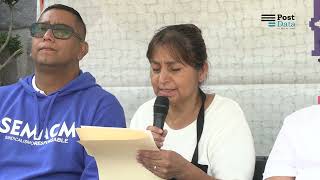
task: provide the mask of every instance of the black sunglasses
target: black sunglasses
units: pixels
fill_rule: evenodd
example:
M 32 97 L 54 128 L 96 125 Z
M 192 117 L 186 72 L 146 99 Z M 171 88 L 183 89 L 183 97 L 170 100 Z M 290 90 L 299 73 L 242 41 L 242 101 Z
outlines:
M 42 38 L 49 29 L 51 29 L 53 34 L 55 38 L 64 40 L 69 39 L 72 35 L 79 39 L 80 41 L 84 41 L 79 34 L 74 31 L 73 28 L 64 24 L 58 24 L 40 23 L 33 23 L 30 27 L 30 32 L 32 37 L 41 38 Z

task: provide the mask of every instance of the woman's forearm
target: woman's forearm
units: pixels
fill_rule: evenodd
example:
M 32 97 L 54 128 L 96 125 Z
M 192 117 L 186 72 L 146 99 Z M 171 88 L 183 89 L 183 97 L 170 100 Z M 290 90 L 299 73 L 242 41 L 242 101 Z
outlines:
M 182 175 L 176 178 L 178 180 L 195 180 L 193 179 L 202 180 L 216 180 L 215 178 L 208 175 L 200 169 L 196 167 L 196 166 L 191 163 L 188 163 L 181 174 Z

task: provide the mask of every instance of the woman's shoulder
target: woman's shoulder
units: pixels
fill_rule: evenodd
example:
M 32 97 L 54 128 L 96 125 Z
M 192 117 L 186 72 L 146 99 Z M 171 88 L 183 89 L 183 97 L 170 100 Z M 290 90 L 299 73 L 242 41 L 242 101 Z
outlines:
M 155 97 L 153 98 L 148 100 L 139 106 L 136 112 L 150 110 L 150 108 L 153 112 L 153 106 L 156 98 Z
M 145 125 L 151 123 L 148 121 L 152 121 L 153 111 L 153 105 L 155 101 L 155 98 L 153 98 L 140 105 L 134 114 L 130 122 L 130 127 L 136 128 L 140 128 L 144 129 L 146 127 L 144 127 Z
M 293 126 L 297 128 L 301 128 L 303 126 L 310 126 L 308 125 L 315 126 L 316 123 L 318 127 L 320 123 L 318 119 L 318 118 L 320 115 L 320 105 L 312 105 L 298 110 L 287 116 L 284 121 L 284 126 Z
M 304 117 L 312 115 L 316 115 L 320 114 L 320 105 L 314 105 L 306 107 L 305 107 L 296 111 L 289 115 L 288 114 L 288 118 L 293 118 L 293 119 L 297 117 Z M 317 115 L 316 117 L 318 117 Z
M 241 124 L 247 124 L 244 113 L 237 102 L 229 98 L 216 94 L 212 102 L 206 110 L 205 115 L 206 123 L 209 129 L 214 128 L 216 129 L 216 131 L 222 130 L 225 128 L 230 127 Z
M 230 98 L 226 97 L 223 96 L 218 94 L 214 94 L 214 97 L 212 101 L 209 106 L 208 105 L 207 111 L 231 111 L 235 110 L 240 111 L 238 110 L 242 111 L 239 104 L 234 100 Z

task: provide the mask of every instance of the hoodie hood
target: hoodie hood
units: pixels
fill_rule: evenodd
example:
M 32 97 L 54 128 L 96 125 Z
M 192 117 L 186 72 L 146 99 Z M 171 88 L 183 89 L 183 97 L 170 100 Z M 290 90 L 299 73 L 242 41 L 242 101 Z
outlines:
M 83 73 L 81 70 L 80 73 L 75 79 L 71 81 L 63 87 L 57 91 L 50 94 L 47 96 L 55 96 L 53 95 L 62 96 L 67 95 L 75 92 L 90 88 L 95 86 L 99 86 L 96 82 L 95 78 L 89 73 L 87 72 Z M 37 94 L 37 96 L 45 96 L 41 94 L 35 91 L 35 90 L 32 86 L 32 79 L 34 75 L 31 75 L 19 80 L 19 82 L 23 87 L 27 93 L 32 94 Z
M 40 93 L 35 90 L 32 86 L 32 79 L 34 75 L 28 76 L 24 79 L 20 79 L 19 82 L 22 86 L 26 92 L 32 96 L 35 102 L 34 105 L 34 110 L 36 115 L 37 131 L 37 135 L 40 136 L 48 125 L 50 116 L 56 99 L 60 97 L 64 96 L 96 86 L 99 86 L 96 82 L 95 78 L 89 73 L 88 72 L 84 73 L 81 70 L 80 73 L 78 77 L 71 81 L 63 87 L 55 92 L 52 93 L 47 96 Z M 39 99 L 40 98 L 46 98 L 48 99 L 46 112 L 45 114 L 41 114 Z

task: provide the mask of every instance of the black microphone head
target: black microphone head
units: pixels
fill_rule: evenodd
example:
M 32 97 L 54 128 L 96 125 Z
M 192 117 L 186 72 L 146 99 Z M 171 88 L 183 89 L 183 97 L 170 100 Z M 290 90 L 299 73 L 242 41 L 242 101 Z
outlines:
M 159 128 L 163 129 L 165 119 L 168 112 L 169 106 L 169 99 L 166 97 L 162 96 L 158 96 L 155 101 L 154 106 L 154 121 L 153 126 L 155 126 Z
M 163 96 L 158 96 L 155 101 L 154 106 L 154 113 L 163 113 L 167 114 L 169 107 L 169 99 L 167 97 Z

